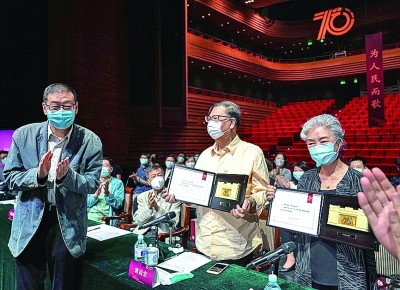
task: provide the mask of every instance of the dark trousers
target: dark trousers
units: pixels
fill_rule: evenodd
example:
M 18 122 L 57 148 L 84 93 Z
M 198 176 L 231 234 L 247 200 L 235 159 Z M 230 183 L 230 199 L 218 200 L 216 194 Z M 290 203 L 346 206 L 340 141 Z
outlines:
M 44 282 L 46 274 L 46 263 L 49 274 L 51 285 L 51 289 L 69 289 L 74 290 L 79 288 L 80 259 L 75 259 L 68 250 L 64 242 L 62 237 L 55 207 L 50 208 L 46 206 L 39 228 L 27 246 L 19 256 L 15 258 L 16 284 L 16 289 L 21 290 L 35 290 L 44 289 Z

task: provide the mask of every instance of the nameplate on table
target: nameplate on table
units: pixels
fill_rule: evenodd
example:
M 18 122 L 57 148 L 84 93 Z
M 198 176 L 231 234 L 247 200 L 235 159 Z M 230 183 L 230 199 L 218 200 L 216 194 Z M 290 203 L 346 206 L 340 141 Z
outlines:
M 270 204 L 268 220 L 268 225 L 302 233 L 318 237 L 320 225 L 320 218 L 322 202 L 322 195 L 318 193 L 304 191 L 292 189 L 280 188 L 276 188 L 275 196 Z
M 157 271 L 155 268 L 148 266 L 141 262 L 132 259 L 129 266 L 128 273 L 128 277 L 135 280 L 140 283 L 144 284 L 149 287 L 153 288 L 159 285 L 159 282 L 157 276 Z

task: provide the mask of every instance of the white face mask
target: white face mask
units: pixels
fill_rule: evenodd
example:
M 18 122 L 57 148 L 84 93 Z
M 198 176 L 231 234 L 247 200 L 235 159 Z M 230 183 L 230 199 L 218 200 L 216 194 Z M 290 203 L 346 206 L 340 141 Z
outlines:
M 221 129 L 222 123 L 230 119 L 227 119 L 222 122 L 216 121 L 212 121 L 212 120 L 207 123 L 207 131 L 211 138 L 212 138 L 215 140 L 219 139 L 222 135 L 223 136 L 229 129 L 224 132 Z
M 361 168 L 353 168 L 356 170 L 361 173 L 363 172 L 363 169 Z
M 276 161 L 275 159 L 275 163 L 277 167 L 282 167 L 284 164 L 284 160 L 281 159 L 277 159 Z
M 187 162 L 186 165 L 186 167 L 193 168 L 195 167 L 195 163 L 193 162 Z
M 151 187 L 156 190 L 159 190 L 163 188 L 165 182 L 164 178 L 160 176 L 156 176 L 151 182 Z

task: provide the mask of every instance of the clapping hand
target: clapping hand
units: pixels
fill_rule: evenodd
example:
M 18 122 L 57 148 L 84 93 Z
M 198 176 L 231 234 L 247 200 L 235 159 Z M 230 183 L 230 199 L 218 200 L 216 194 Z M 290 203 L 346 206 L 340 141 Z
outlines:
M 66 157 L 64 160 L 60 161 L 58 165 L 57 164 L 56 172 L 56 176 L 57 180 L 60 180 L 65 177 L 68 172 L 69 168 L 69 157 Z
M 109 180 L 107 180 L 107 181 L 103 183 L 104 193 L 105 196 L 108 196 L 110 194 L 109 189 Z
M 153 208 L 154 209 L 157 211 L 159 210 L 159 207 L 156 200 L 156 194 L 152 191 L 148 193 L 148 201 L 147 205 L 149 209 Z
M 368 221 L 378 241 L 393 255 L 400 259 L 400 186 L 395 189 L 381 170 L 377 168 L 373 168 L 372 170 L 366 169 L 363 172 L 363 176 L 361 179 L 361 184 L 364 192 L 358 192 L 358 200 L 361 207 L 364 211 L 368 219 Z
M 51 166 L 51 160 L 53 156 L 53 154 L 51 151 L 47 151 L 42 157 L 39 163 L 38 174 L 38 178 L 41 179 L 42 179 L 49 175 L 48 174 L 50 170 Z

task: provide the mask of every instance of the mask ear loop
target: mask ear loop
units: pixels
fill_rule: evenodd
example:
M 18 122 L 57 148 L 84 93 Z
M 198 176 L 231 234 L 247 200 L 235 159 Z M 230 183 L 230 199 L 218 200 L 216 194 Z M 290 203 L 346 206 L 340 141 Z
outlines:
M 339 152 L 342 147 L 344 142 L 343 141 L 341 138 L 337 138 L 334 144 L 334 146 L 337 142 L 338 144 L 338 148 L 336 152 L 339 154 Z

